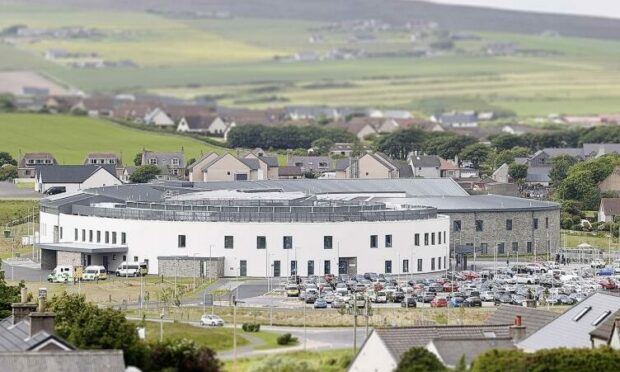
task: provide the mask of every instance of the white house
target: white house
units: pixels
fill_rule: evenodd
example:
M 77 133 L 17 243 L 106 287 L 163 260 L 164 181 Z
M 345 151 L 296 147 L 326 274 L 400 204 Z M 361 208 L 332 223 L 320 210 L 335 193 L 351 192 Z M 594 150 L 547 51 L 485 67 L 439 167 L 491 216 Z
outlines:
M 166 112 L 159 108 L 155 108 L 155 109 L 147 113 L 144 118 L 144 123 L 148 125 L 152 125 L 160 127 L 171 127 L 176 125 L 174 121 Z
M 84 189 L 106 186 L 120 185 L 122 183 L 116 176 L 114 165 L 103 166 L 99 165 L 50 165 L 43 167 L 37 168 L 36 175 L 35 191 L 42 193 L 52 187 L 65 187 L 66 192 L 75 192 Z
M 613 222 L 616 216 L 620 215 L 620 198 L 602 198 L 600 204 L 598 215 L 598 222 Z

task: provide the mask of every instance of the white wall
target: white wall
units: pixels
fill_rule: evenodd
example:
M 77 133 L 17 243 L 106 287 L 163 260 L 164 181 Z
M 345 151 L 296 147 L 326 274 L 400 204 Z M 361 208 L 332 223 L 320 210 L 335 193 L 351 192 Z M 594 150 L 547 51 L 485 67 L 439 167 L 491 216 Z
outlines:
M 397 363 L 392 356 L 379 336 L 374 332 L 373 332 L 360 350 L 352 364 L 349 368 L 348 372 L 391 372 L 397 367 Z
M 104 169 L 101 169 L 87 179 L 81 184 L 79 186 L 80 189 L 85 189 L 97 187 L 117 185 L 121 185 L 123 183 L 119 179 L 114 176 Z
M 338 273 L 338 257 L 357 257 L 357 274 L 368 272 L 384 273 L 385 261 L 392 260 L 392 274 L 401 274 L 403 260 L 408 258 L 410 272 L 417 272 L 417 258 L 423 258 L 423 272 L 431 271 L 431 257 L 447 257 L 448 247 L 442 240 L 442 245 L 414 247 L 414 233 L 421 233 L 420 244 L 424 244 L 423 233 L 445 231 L 449 242 L 449 218 L 445 216 L 427 220 L 376 222 L 271 223 L 185 222 L 130 220 L 69 215 L 58 216 L 41 212 L 41 226 L 51 229 L 52 233 L 42 234 L 41 242 L 51 242 L 53 238 L 53 227 L 59 219 L 64 232 L 62 241 L 69 242 L 74 240 L 74 228 L 80 229 L 79 238 L 81 240 L 81 229 L 108 231 L 116 231 L 118 236 L 117 245 L 120 245 L 121 232 L 127 232 L 128 257 L 139 256 L 139 261 L 150 260 L 150 273 L 157 273 L 157 256 L 171 256 L 175 255 L 208 257 L 211 245 L 211 256 L 225 256 L 225 276 L 239 276 L 239 260 L 247 260 L 247 276 L 263 277 L 271 271 L 270 267 L 274 260 L 281 260 L 281 276 L 289 275 L 290 261 L 297 259 L 299 275 L 307 275 L 307 260 L 314 260 L 315 274 L 324 274 L 324 260 L 331 260 L 331 273 Z M 224 238 L 227 234 L 234 236 L 234 249 L 224 249 Z M 326 234 L 333 236 L 333 249 L 323 249 L 323 238 Z M 268 249 L 256 249 L 257 236 L 266 236 Z M 293 236 L 293 249 L 283 249 L 283 236 Z M 379 235 L 379 248 L 370 248 L 370 235 Z M 186 235 L 186 248 L 178 248 L 178 234 Z M 392 235 L 392 248 L 386 248 L 384 242 L 386 233 Z M 443 271 L 444 267 L 439 270 L 437 264 L 434 271 Z

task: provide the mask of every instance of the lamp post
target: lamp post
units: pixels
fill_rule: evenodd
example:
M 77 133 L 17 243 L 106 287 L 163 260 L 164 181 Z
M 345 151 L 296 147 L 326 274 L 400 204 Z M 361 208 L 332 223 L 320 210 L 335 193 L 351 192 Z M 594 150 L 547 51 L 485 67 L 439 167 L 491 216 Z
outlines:
M 237 356 L 237 333 L 236 312 L 237 304 L 240 303 L 245 303 L 242 301 L 240 301 L 235 298 L 238 296 L 233 296 L 233 371 L 237 370 L 236 366 Z M 237 290 L 237 295 L 238 293 L 238 288 Z

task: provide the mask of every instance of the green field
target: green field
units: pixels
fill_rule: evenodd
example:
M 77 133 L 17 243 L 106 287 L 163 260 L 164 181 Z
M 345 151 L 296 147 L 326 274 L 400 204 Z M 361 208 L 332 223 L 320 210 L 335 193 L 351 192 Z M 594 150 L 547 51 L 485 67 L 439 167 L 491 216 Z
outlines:
M 226 150 L 185 136 L 163 133 L 157 133 L 130 128 L 104 120 L 75 116 L 35 114 L 0 114 L 0 130 L 4 134 L 0 144 L 0 151 L 7 151 L 17 158 L 22 154 L 28 152 L 51 152 L 60 164 L 81 164 L 88 152 L 114 152 L 120 155 L 125 165 L 131 165 L 136 154 L 144 149 L 155 151 L 184 151 L 186 159 L 199 157 L 201 153 L 212 151 L 222 153 Z
M 321 352 L 313 351 L 303 352 L 303 351 L 283 353 L 284 354 L 277 354 L 279 357 L 292 359 L 296 361 L 302 361 L 308 363 L 312 370 L 318 370 L 324 372 L 345 372 L 351 359 L 352 350 L 339 350 L 319 351 Z M 233 368 L 233 362 L 229 360 L 224 364 L 224 371 L 247 371 L 253 366 L 259 363 L 270 356 L 258 356 L 249 358 L 241 358 L 236 363 L 236 369 Z
M 233 330 L 229 328 L 200 327 L 182 323 L 173 323 L 165 322 L 163 325 L 164 339 L 175 339 L 184 338 L 191 339 L 199 345 L 208 347 L 215 351 L 221 351 L 233 348 Z M 154 342 L 159 340 L 160 334 L 160 322 L 146 321 L 146 337 L 147 341 Z M 249 342 L 242 337 L 237 337 L 237 346 L 246 346 Z

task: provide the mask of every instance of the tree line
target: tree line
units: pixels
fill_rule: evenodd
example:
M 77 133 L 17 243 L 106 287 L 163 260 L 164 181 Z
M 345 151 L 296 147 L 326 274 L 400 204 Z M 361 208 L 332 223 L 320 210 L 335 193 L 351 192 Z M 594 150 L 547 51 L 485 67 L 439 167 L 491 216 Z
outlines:
M 355 142 L 356 138 L 353 134 L 341 128 L 328 128 L 313 126 L 298 127 L 292 126 L 280 126 L 276 127 L 261 125 L 243 125 L 232 128 L 228 134 L 227 141 L 230 148 L 254 148 L 259 147 L 263 148 L 284 149 L 310 148 L 313 142 L 319 139 L 326 139 L 332 142 Z

